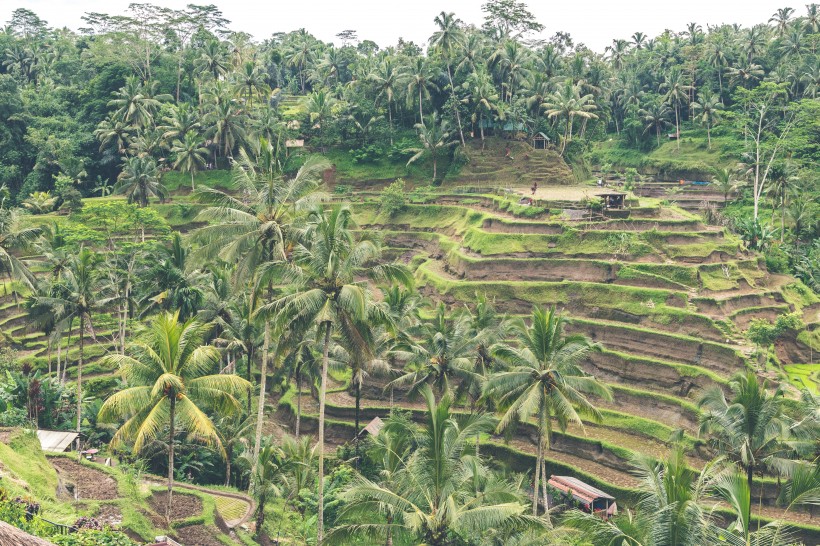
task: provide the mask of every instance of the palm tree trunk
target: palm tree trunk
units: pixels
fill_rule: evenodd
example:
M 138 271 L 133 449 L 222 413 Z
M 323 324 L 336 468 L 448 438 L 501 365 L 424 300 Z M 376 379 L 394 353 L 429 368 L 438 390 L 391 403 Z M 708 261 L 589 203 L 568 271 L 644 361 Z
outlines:
M 532 515 L 537 517 L 538 513 L 539 489 L 542 449 L 541 432 L 539 429 L 536 461 L 535 473 L 533 485 L 533 506 Z
M 193 191 L 195 191 L 196 188 L 195 187 L 194 177 L 195 171 L 192 169 L 188 169 L 190 170 L 191 178 L 192 186 L 191 184 L 192 190 Z
M 231 464 L 232 452 L 233 450 L 230 443 L 226 449 L 226 476 L 225 485 L 226 487 L 230 486 L 231 474 Z
M 388 106 L 389 124 L 390 134 L 389 138 L 390 144 L 392 147 L 394 143 L 393 140 L 393 123 L 392 112 L 391 103 L 392 102 L 388 101 Z
M 246 354 L 247 367 L 246 374 L 246 380 L 252 384 L 251 372 L 252 364 L 252 356 L 253 348 L 251 344 Z M 251 412 L 252 395 L 249 390 L 247 397 L 247 412 L 249 416 Z M 263 350 L 263 354 L 267 355 L 266 354 Z
M 170 400 L 170 428 L 168 450 L 169 448 L 168 469 L 167 500 L 166 513 L 166 521 L 170 526 L 172 505 L 172 493 L 174 477 L 174 460 L 175 448 L 174 444 L 175 428 L 175 408 L 176 400 L 175 393 L 172 393 Z
M 388 528 L 387 533 L 386 546 L 393 546 L 393 530 L 392 532 L 393 517 L 390 513 L 387 517 Z
M 48 369 L 48 373 L 50 377 L 52 373 L 52 361 L 51 357 L 52 353 L 52 341 L 50 336 L 47 342 L 47 351 Z
M 56 372 L 56 376 L 59 382 L 61 380 L 60 368 L 62 353 L 62 331 L 60 331 L 57 340 L 57 353 Z
M 297 409 L 295 429 L 295 438 L 298 440 L 300 436 L 301 404 L 301 365 L 298 365 L 296 373 L 297 399 Z
M 319 396 L 319 413 L 318 448 L 319 452 L 318 461 L 318 507 L 317 530 L 317 542 L 318 546 L 322 546 L 323 536 L 323 525 L 324 509 L 323 505 L 324 497 L 324 435 L 325 413 L 325 397 L 327 384 L 329 357 L 329 347 L 332 323 L 326 321 L 324 338 L 321 377 Z
M 680 134 L 679 111 L 679 107 L 677 103 L 677 101 L 675 105 L 676 127 L 676 142 L 677 150 L 681 149 L 680 148 Z
M 262 429 L 264 418 L 264 407 L 266 383 L 267 369 L 270 345 L 270 328 L 269 323 L 266 319 L 265 325 L 265 329 L 262 360 L 261 365 L 260 389 L 257 413 L 256 431 L 255 435 L 253 457 L 253 464 L 254 468 L 251 475 L 254 475 L 259 454 L 262 434 Z
M 360 437 L 359 433 L 360 429 L 360 411 L 361 389 L 361 378 L 355 382 L 355 434 L 356 432 L 355 443 L 356 467 L 359 468 L 360 446 Z
M 424 124 L 423 114 L 422 101 L 422 88 L 419 84 L 419 102 L 420 122 L 423 126 Z
M 460 114 L 458 110 L 457 104 L 453 101 L 453 109 L 457 122 L 460 138 L 462 146 L 466 146 L 461 122 L 460 118 Z M 452 76 L 450 63 L 448 61 L 447 65 L 448 75 L 450 85 L 451 97 L 455 95 L 453 79 Z
M 710 130 L 710 126 L 707 122 L 707 133 L 708 149 L 711 150 L 711 141 Z
M 785 187 L 783 193 L 781 197 L 781 236 L 780 240 L 781 244 L 784 242 L 785 220 Z
M 81 313 L 80 320 L 79 351 L 79 357 L 77 373 L 77 431 L 79 435 L 81 430 L 82 410 L 82 374 L 84 351 L 84 331 L 85 317 Z M 78 434 L 77 441 L 77 449 L 79 452 L 80 444 L 80 437 Z

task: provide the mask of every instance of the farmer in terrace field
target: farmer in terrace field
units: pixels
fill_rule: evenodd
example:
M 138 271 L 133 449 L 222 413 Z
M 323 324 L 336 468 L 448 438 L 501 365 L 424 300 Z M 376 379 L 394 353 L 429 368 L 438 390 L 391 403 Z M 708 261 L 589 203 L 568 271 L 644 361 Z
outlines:
M 534 196 L 536 192 L 538 187 L 537 182 L 534 182 L 532 188 L 531 186 L 532 195 Z

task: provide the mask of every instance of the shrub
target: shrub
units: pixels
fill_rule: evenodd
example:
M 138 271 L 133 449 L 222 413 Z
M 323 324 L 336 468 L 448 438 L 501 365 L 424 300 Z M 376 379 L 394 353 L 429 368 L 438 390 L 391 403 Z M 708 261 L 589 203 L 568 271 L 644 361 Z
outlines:
M 371 144 L 372 145 L 366 145 L 360 148 L 350 150 L 350 153 L 353 159 L 353 164 L 368 163 L 373 163 L 378 161 L 383 158 L 385 154 L 383 149 L 379 146 Z
M 772 247 L 765 251 L 764 256 L 767 269 L 773 273 L 785 273 L 789 272 L 789 257 L 783 250 L 778 247 Z
M 381 210 L 389 215 L 393 215 L 406 207 L 407 203 L 407 196 L 405 192 L 405 182 L 401 177 L 384 189 L 380 198 L 380 206 Z
M 137 546 L 137 544 L 121 532 L 112 530 L 84 530 L 79 532 L 66 535 L 61 535 L 49 538 L 58 546 Z

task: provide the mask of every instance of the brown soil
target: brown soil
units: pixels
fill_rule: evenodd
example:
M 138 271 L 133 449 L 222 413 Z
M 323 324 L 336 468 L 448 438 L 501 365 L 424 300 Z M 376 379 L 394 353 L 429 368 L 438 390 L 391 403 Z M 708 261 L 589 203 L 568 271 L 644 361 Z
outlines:
M 99 511 L 94 517 L 104 525 L 115 527 L 119 526 L 122 522 L 122 513 L 118 506 L 111 504 L 101 504 Z
M 116 481 L 104 471 L 95 469 L 63 457 L 56 457 L 49 460 L 56 469 L 61 479 L 67 484 L 73 484 L 75 498 L 82 500 L 113 500 L 118 498 L 118 487 Z
M 201 499 L 193 495 L 174 492 L 172 500 L 172 509 L 171 520 L 181 520 L 201 515 L 203 507 Z M 154 492 L 149 502 L 150 506 L 156 513 L 164 516 L 167 504 L 167 491 Z
M 193 525 L 180 528 L 176 532 L 178 541 L 184 546 L 224 546 L 224 543 L 216 537 L 220 533 L 217 528 L 203 525 Z

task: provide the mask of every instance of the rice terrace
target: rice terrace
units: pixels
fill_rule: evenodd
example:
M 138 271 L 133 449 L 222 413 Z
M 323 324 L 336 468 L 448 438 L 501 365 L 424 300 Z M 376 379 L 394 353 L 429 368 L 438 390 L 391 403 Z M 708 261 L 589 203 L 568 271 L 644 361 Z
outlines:
M 80 0 L 69 15 L 58 1 L 0 10 L 0 545 L 815 546 L 820 544 L 820 9 L 817 4 L 767 8 L 752 22 L 723 20 L 699 5 L 686 10 L 687 23 L 669 13 L 612 19 L 607 39 L 515 0 L 452 8 L 417 19 L 408 6 L 378 15 L 351 4 L 330 29 L 355 16 L 360 30 L 327 30 L 335 16 L 329 5 L 291 25 L 297 12 L 256 24 L 247 3 L 167 6 L 111 3 L 109 15 Z

